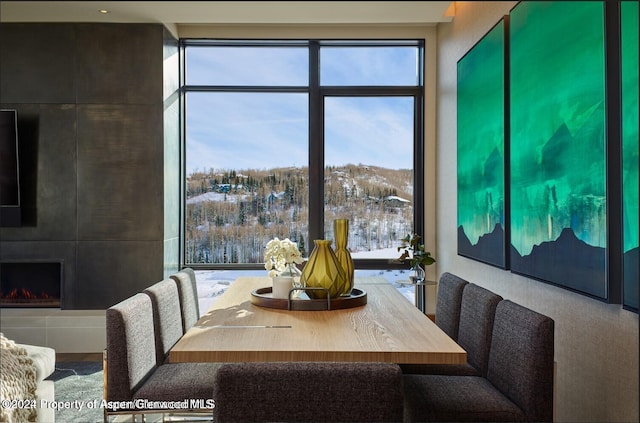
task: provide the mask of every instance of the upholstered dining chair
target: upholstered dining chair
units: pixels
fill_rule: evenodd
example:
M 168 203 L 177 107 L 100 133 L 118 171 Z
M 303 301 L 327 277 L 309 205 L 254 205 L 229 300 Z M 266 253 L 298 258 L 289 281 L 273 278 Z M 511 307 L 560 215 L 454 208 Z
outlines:
M 156 348 L 156 361 L 158 365 L 163 364 L 167 361 L 169 352 L 171 348 L 183 336 L 183 326 L 181 306 L 179 298 L 179 289 L 174 279 L 169 278 L 158 282 L 142 291 L 150 297 L 152 304 L 154 328 Z
M 437 289 L 435 324 L 439 327 L 453 339 L 457 341 L 463 290 L 468 281 L 461 278 L 448 272 L 441 274 Z
M 403 376 L 404 388 L 404 409 L 406 422 L 427 422 L 502 421 L 551 422 L 553 418 L 554 336 L 554 321 L 548 317 L 508 300 L 502 300 L 496 307 L 495 317 L 486 377 L 477 376 L 425 375 L 408 374 Z
M 402 376 L 398 364 L 375 362 L 260 362 L 256 363 L 226 363 L 217 372 L 213 395 L 215 400 L 214 419 L 217 423 L 240 422 L 401 422 L 403 414 L 402 393 Z
M 107 344 L 105 352 L 105 400 L 110 401 L 125 401 L 144 400 L 150 403 L 157 402 L 177 402 L 199 400 L 193 403 L 204 407 L 180 410 L 181 413 L 204 413 L 210 415 L 211 409 L 206 406 L 208 401 L 212 399 L 213 385 L 215 374 L 219 366 L 217 363 L 166 363 L 166 349 L 174 343 L 173 338 L 177 332 L 174 323 L 166 324 L 172 319 L 178 321 L 177 327 L 181 328 L 179 306 L 163 296 L 167 293 L 177 299 L 177 288 L 173 280 L 167 279 L 149 288 L 148 292 L 139 293 L 107 309 L 106 314 Z M 111 410 L 104 408 L 105 423 L 111 414 L 126 414 L 175 413 L 174 409 L 145 409 Z
M 106 348 L 104 352 L 104 396 L 106 401 L 124 402 L 133 400 L 133 395 L 144 383 L 156 368 L 156 357 L 153 321 L 153 313 L 150 299 L 147 295 L 139 293 L 122 301 L 106 310 Z M 108 421 L 110 415 L 125 414 L 137 414 L 139 410 L 129 409 L 112 409 L 104 407 L 104 422 Z
M 457 342 L 467 353 L 467 363 L 461 364 L 406 364 L 400 365 L 404 373 L 425 374 L 468 375 L 486 376 L 496 308 L 502 297 L 488 290 L 473 283 L 468 283 L 464 285 L 461 304 Z
M 200 317 L 199 302 L 198 304 L 197 286 L 195 272 L 190 268 L 185 268 L 180 271 L 175 273 L 170 276 L 177 283 L 180 306 L 181 306 L 182 329 L 184 333 L 195 324 Z

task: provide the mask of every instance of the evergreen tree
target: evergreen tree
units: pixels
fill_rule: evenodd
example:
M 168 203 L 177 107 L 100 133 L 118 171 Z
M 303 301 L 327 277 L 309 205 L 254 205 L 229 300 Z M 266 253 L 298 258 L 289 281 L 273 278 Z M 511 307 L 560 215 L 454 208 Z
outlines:
M 246 215 L 245 204 L 244 202 L 240 202 L 239 206 L 238 219 L 238 224 L 241 225 L 245 225 L 246 221 Z
M 304 235 L 300 234 L 298 244 L 298 248 L 300 252 L 303 257 L 306 257 L 306 247 L 304 239 Z

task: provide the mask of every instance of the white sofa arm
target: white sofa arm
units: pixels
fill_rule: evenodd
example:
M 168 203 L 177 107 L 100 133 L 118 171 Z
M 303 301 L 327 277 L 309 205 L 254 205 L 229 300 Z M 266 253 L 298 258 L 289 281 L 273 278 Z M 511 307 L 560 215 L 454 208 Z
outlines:
M 37 384 L 36 397 L 38 408 L 37 422 L 47 423 L 51 423 L 55 422 L 55 409 L 51 408 L 40 408 L 40 401 L 44 400 L 51 402 L 55 400 L 55 395 L 54 382 L 49 380 L 44 380 L 48 377 L 55 371 L 56 356 L 54 348 L 22 344 L 15 344 L 26 350 L 29 357 L 31 358 L 36 369 L 36 380 Z

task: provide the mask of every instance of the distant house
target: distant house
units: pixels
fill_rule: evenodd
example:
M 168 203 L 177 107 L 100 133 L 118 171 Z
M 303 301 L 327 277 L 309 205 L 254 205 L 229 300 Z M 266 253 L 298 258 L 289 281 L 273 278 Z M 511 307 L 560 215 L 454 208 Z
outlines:
M 403 207 L 411 204 L 411 201 L 402 198 L 397 196 L 388 196 L 384 198 L 384 200 L 385 206 L 389 208 L 401 208 Z
M 226 193 L 230 192 L 231 188 L 231 185 L 229 184 L 217 184 L 215 188 L 216 192 L 222 193 Z
M 227 183 L 222 183 L 224 184 L 216 184 L 215 187 L 215 191 L 219 193 L 228 193 L 232 191 L 230 190 L 242 190 L 245 186 L 241 184 L 236 185 L 232 185 Z
M 279 192 L 277 193 L 273 192 L 268 196 L 267 200 L 269 204 L 272 204 L 280 200 L 284 197 L 285 192 Z

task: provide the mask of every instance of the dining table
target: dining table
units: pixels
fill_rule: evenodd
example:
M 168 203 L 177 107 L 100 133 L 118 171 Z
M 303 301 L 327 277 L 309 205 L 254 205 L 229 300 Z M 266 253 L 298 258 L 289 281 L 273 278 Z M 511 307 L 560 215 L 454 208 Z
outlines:
M 173 363 L 184 362 L 262 362 L 273 361 L 390 362 L 400 364 L 460 364 L 466 362 L 466 351 L 416 307 L 383 277 L 356 277 L 353 292 L 358 292 L 359 301 L 353 307 L 335 308 L 341 304 L 349 304 L 338 299 L 333 301 L 334 308 L 315 310 L 265 307 L 262 301 L 271 294 L 256 294 L 269 291 L 271 279 L 266 277 L 238 277 L 169 351 L 169 361 Z M 304 293 L 291 301 L 298 305 L 305 305 Z

